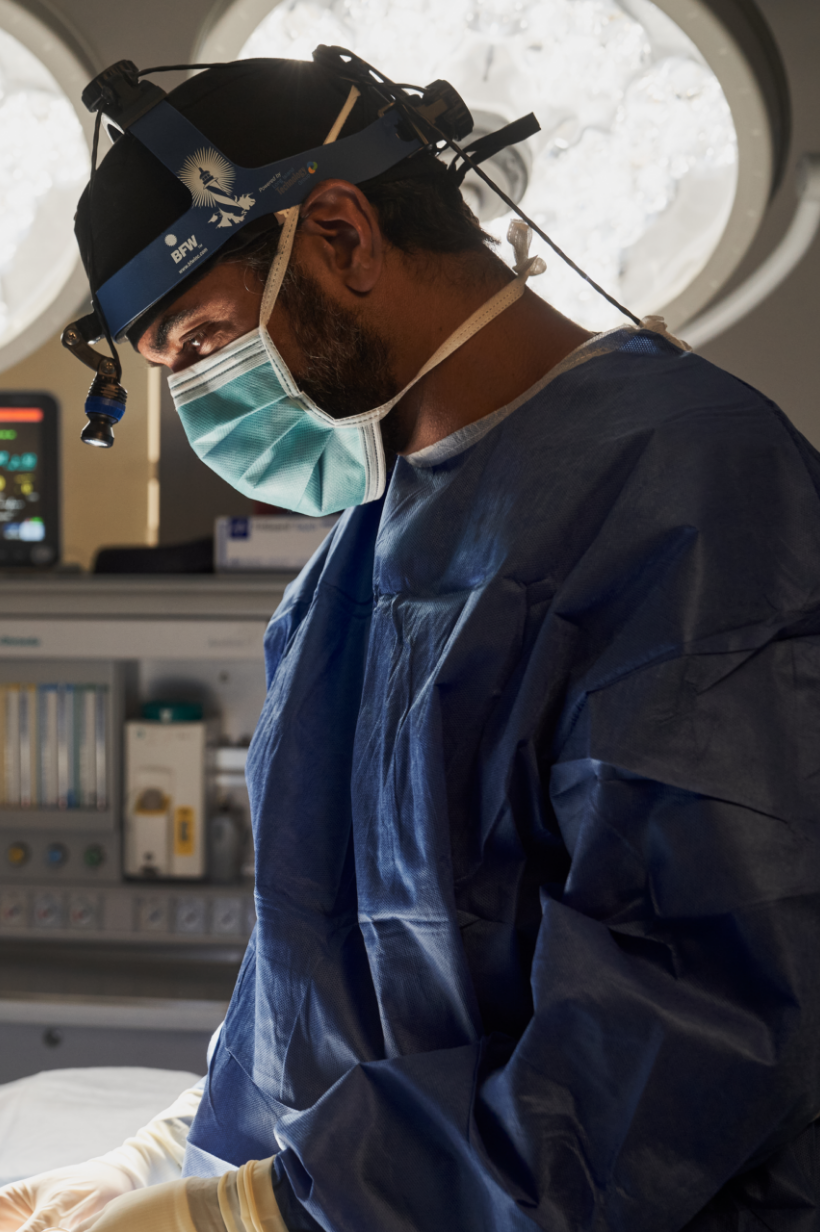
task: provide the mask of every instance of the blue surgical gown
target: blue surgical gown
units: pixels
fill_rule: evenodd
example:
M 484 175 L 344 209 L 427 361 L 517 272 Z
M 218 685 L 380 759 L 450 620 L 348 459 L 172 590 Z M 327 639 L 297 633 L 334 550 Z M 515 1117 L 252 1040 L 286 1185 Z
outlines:
M 820 457 L 763 395 L 654 332 L 621 330 L 608 351 L 559 375 L 469 448 L 430 466 L 398 461 L 384 501 L 349 511 L 286 595 L 267 632 L 268 697 L 249 755 L 258 916 L 189 1142 L 186 1171 L 205 1173 L 276 1153 L 274 1185 L 289 1228 L 349 1232 L 677 1232 L 818 1229 L 820 1083 Z

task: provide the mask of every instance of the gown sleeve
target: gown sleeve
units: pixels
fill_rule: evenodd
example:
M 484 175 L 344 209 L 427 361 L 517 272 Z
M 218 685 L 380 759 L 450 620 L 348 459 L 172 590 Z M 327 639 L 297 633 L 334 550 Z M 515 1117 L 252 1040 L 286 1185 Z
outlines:
M 673 1232 L 694 1221 L 737 1174 L 756 1176 L 731 1201 L 775 1215 L 761 1226 L 816 1229 L 816 1167 L 782 1160 L 820 1112 L 820 654 L 818 511 L 809 458 L 801 463 L 789 444 L 779 475 L 744 466 L 742 451 L 728 452 L 728 470 L 711 469 L 709 507 L 697 533 L 683 526 L 677 565 L 661 552 L 634 565 L 642 599 L 628 609 L 617 595 L 598 620 L 605 630 L 594 665 L 579 666 L 570 684 L 560 736 L 546 749 L 530 734 L 554 820 L 571 859 L 567 883 L 541 890 L 542 916 L 531 974 L 533 1015 L 519 1040 L 494 1034 L 460 1047 L 356 1065 L 308 1112 L 279 1124 L 278 1184 L 328 1232 L 514 1232 L 535 1226 L 551 1232 Z M 635 534 L 640 505 L 632 502 L 623 535 Z M 697 1227 L 758 1227 L 757 1221 Z

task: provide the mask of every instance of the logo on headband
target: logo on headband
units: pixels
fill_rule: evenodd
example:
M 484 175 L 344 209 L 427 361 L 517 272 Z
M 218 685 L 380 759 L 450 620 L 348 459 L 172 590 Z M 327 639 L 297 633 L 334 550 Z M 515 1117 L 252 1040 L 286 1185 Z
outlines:
M 214 148 L 203 147 L 187 158 L 179 173 L 179 178 L 189 190 L 195 206 L 213 206 L 214 212 L 208 220 L 219 228 L 227 228 L 241 224 L 249 211 L 256 203 L 254 198 L 246 194 L 238 197 L 233 194 L 232 189 L 235 178 L 235 171 L 231 163 Z
M 318 167 L 318 162 L 312 161 L 307 163 L 307 168 L 308 172 L 312 175 L 317 171 Z

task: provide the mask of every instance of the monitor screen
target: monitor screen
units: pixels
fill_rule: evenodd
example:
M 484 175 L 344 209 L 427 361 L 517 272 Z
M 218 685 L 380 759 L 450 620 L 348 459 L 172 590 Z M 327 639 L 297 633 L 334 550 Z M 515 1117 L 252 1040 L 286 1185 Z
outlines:
M 59 558 L 58 428 L 56 402 L 46 394 L 0 394 L 0 565 L 51 565 Z

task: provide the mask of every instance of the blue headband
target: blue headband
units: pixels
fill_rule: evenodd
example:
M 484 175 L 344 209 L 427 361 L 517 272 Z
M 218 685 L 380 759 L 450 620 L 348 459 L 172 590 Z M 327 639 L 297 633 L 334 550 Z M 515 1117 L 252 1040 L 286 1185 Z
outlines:
M 189 276 L 196 266 L 219 251 L 240 229 L 256 219 L 301 204 L 318 181 L 337 177 L 360 184 L 382 173 L 425 145 L 419 138 L 403 139 L 398 130 L 401 118 L 395 107 L 354 135 L 257 168 L 237 167 L 171 104 L 161 101 L 127 129 L 187 187 L 193 199 L 191 208 L 99 288 L 96 296 L 113 337 L 119 338 L 133 322 Z

